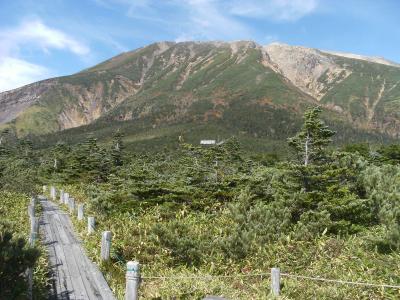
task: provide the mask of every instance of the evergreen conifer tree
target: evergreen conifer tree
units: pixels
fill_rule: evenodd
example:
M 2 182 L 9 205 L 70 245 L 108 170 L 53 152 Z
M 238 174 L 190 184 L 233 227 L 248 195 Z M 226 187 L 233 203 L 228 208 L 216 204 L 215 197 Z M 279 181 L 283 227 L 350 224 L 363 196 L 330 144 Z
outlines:
M 303 224 L 297 228 L 304 233 L 309 223 L 313 235 L 317 226 L 312 227 L 310 223 L 318 224 L 317 218 L 321 218 L 320 223 L 322 230 L 325 223 L 332 232 L 356 231 L 363 225 L 367 224 L 371 219 L 369 203 L 358 198 L 355 187 L 356 176 L 355 172 L 360 171 L 364 164 L 362 159 L 355 154 L 328 153 L 327 149 L 332 137 L 335 133 L 328 128 L 319 117 L 321 110 L 318 106 L 305 111 L 304 122 L 301 130 L 295 137 L 288 139 L 288 143 L 295 150 L 297 161 L 283 165 L 289 170 L 285 185 L 290 188 L 289 194 L 294 195 L 292 205 L 292 220 Z M 326 221 L 329 216 L 331 222 Z M 304 220 L 314 220 L 309 222 Z
M 304 115 L 304 123 L 300 132 L 294 137 L 288 139 L 289 146 L 291 146 L 295 151 L 298 158 L 305 167 L 311 163 L 316 163 L 324 157 L 324 150 L 327 145 L 332 142 L 331 137 L 336 133 L 327 127 L 319 117 L 319 115 L 322 111 L 320 107 L 314 107 L 307 110 Z
M 111 156 L 113 165 L 118 167 L 123 165 L 123 153 L 124 147 L 123 138 L 123 134 L 122 134 L 119 129 L 113 136 L 113 141 L 111 151 Z

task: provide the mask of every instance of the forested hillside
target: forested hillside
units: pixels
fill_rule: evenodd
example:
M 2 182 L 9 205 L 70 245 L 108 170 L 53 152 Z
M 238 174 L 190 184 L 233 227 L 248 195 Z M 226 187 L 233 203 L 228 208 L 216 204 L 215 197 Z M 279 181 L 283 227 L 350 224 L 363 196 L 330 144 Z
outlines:
M 140 291 L 144 299 L 197 299 L 209 294 L 223 295 L 229 299 L 265 299 L 269 297 L 269 279 L 261 277 L 209 278 L 205 275 L 238 275 L 264 273 L 276 266 L 286 273 L 343 280 L 400 285 L 399 261 L 400 237 L 400 144 L 385 145 L 348 144 L 341 147 L 331 146 L 336 133 L 320 119 L 321 111 L 318 107 L 307 110 L 301 122 L 303 126 L 287 140 L 288 156 L 266 153 L 256 155 L 244 151 L 240 142 L 234 136 L 218 146 L 201 147 L 183 140 L 175 142 L 175 150 L 159 148 L 155 153 L 128 150 L 125 145 L 124 128 L 114 131 L 108 143 L 100 143 L 90 134 L 78 144 L 59 143 L 47 149 L 39 148 L 31 140 L 16 137 L 11 130 L 2 132 L 0 150 L 0 189 L 28 194 L 33 193 L 43 184 L 52 184 L 70 191 L 79 203 L 85 203 L 88 213 L 96 215 L 98 229 L 113 231 L 113 248 L 110 262 L 100 264 L 105 276 L 119 299 L 123 299 L 125 279 L 125 262 L 137 259 L 143 266 L 142 273 L 146 276 L 180 276 L 180 280 L 160 279 L 144 280 Z M 289 299 L 398 299 L 400 295 L 397 289 L 342 285 L 284 278 L 281 294 Z M 98 260 L 99 235 L 86 236 L 85 224 L 74 220 L 91 258 Z M 195 275 L 204 275 L 203 279 L 190 279 Z

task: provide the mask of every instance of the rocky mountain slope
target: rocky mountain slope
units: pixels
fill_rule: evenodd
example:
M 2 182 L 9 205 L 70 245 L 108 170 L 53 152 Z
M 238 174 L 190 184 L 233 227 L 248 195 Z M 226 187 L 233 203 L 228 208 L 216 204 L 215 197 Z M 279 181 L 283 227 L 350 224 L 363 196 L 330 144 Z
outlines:
M 385 61 L 275 43 L 265 46 L 248 41 L 232 42 L 187 42 L 181 43 L 165 42 L 157 43 L 117 56 L 94 67 L 73 75 L 43 81 L 0 94 L 0 123 L 4 127 L 11 127 L 20 135 L 49 133 L 84 125 L 103 126 L 122 121 L 131 122 L 136 133 L 157 128 L 186 124 L 185 128 L 207 124 L 215 124 L 227 131 L 244 132 L 254 137 L 263 135 L 278 139 L 292 131 L 300 121 L 302 113 L 306 107 L 320 104 L 324 109 L 327 122 L 341 128 L 353 128 L 366 132 L 378 133 L 396 137 L 400 136 L 400 68 L 396 65 Z

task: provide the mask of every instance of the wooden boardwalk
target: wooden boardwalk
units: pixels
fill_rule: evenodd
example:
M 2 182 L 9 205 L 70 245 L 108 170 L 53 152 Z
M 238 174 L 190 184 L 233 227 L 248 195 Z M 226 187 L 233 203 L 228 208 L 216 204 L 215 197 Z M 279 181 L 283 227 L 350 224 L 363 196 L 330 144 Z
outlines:
M 69 299 L 74 300 L 99 299 L 114 300 L 115 298 L 112 292 L 99 269 L 87 256 L 84 251 L 79 240 L 74 233 L 71 221 L 68 214 L 59 209 L 57 205 L 41 196 L 40 201 L 43 208 L 43 212 L 41 222 L 41 230 L 43 238 L 43 242 L 47 247 L 49 254 L 50 265 L 52 269 L 53 289 L 53 294 L 52 299 Z

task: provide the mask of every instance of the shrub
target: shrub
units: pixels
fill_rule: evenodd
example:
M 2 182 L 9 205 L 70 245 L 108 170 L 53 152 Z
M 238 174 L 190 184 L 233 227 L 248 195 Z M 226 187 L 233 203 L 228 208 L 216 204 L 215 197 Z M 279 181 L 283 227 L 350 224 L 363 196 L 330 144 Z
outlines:
M 25 273 L 26 269 L 33 267 L 40 255 L 40 253 L 38 249 L 28 247 L 25 239 L 18 237 L 12 233 L 9 226 L 5 223 L 1 221 L 0 226 L 0 299 L 17 299 L 26 296 L 27 284 Z

